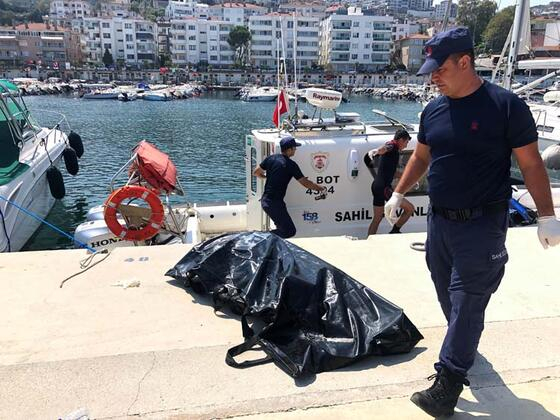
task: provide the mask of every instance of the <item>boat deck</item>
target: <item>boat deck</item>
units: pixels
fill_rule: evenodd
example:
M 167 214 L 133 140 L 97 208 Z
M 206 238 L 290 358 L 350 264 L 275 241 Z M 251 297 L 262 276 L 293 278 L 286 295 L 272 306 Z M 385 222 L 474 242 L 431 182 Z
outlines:
M 306 381 L 295 381 L 271 364 L 242 370 L 229 367 L 224 362 L 226 350 L 243 340 L 239 321 L 213 312 L 209 300 L 187 293 L 163 274 L 189 250 L 188 246 L 117 248 L 107 259 L 58 288 L 61 280 L 79 271 L 79 263 L 87 254 L 80 250 L 0 254 L 0 419 L 27 419 L 61 418 L 80 407 L 87 408 L 92 419 L 119 419 L 134 415 L 143 418 L 193 419 L 197 418 L 332 419 L 419 419 L 428 418 L 408 400 L 411 393 L 426 386 L 446 328 L 424 261 L 424 254 L 408 247 L 412 241 L 423 241 L 425 234 L 381 235 L 363 241 L 340 238 L 297 239 L 293 242 L 338 267 L 402 308 L 425 337 L 409 355 L 371 358 L 341 370 L 323 373 Z M 488 416 L 494 419 L 559 419 L 560 401 L 557 397 L 560 386 L 560 286 L 558 270 L 560 247 L 544 251 L 538 242 L 534 228 L 511 229 L 508 240 L 510 258 L 503 283 L 488 307 L 486 327 L 479 348 L 480 354 L 471 372 L 471 385 L 461 397 L 455 419 Z M 125 289 L 111 285 L 137 279 L 141 286 Z

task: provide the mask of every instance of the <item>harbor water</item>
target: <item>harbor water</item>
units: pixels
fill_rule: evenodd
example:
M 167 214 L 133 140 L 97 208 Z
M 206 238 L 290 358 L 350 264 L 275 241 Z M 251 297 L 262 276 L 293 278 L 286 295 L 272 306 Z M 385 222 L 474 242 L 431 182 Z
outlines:
M 86 100 L 71 96 L 42 96 L 26 97 L 25 100 L 32 113 L 41 124 L 51 126 L 57 122 L 57 116 L 40 110 L 56 111 L 65 114 L 73 130 L 80 134 L 86 151 L 80 161 L 80 172 L 73 178 L 61 167 L 66 186 L 66 197 L 56 203 L 47 220 L 71 234 L 84 219 L 89 208 L 103 203 L 108 196 L 111 177 L 130 158 L 133 147 L 141 140 L 148 140 L 170 156 L 177 167 L 179 179 L 186 191 L 186 196 L 174 199 L 202 203 L 245 199 L 245 159 L 244 138 L 252 129 L 272 127 L 272 116 L 275 103 L 242 102 L 230 92 L 207 92 L 200 97 L 181 101 L 159 102 L 137 101 L 125 103 L 114 100 Z M 375 99 L 364 96 L 351 96 L 349 102 L 340 105 L 338 112 L 358 112 L 364 121 L 380 120 L 371 110 L 378 109 L 404 122 L 417 123 L 421 105 L 416 102 Z M 73 246 L 71 241 L 45 226 L 41 226 L 23 249 L 30 250 L 69 248 Z M 307 104 L 299 104 L 307 113 L 313 112 Z

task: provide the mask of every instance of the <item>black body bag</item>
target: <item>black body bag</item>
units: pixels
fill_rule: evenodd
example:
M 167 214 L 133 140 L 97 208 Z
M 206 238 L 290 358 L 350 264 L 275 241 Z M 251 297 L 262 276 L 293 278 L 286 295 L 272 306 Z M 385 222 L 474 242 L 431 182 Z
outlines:
M 226 360 L 228 366 L 247 367 L 272 361 L 279 367 L 294 378 L 339 368 L 371 355 L 387 355 L 409 352 L 423 337 L 402 310 L 335 267 L 291 243 L 273 234 L 261 232 L 246 232 L 219 236 L 196 246 L 165 274 L 175 278 L 198 293 L 212 296 L 215 310 L 226 307 L 235 314 L 241 315 L 245 342 L 228 350 Z M 266 354 L 266 358 L 239 363 L 233 358 L 246 350 L 262 349 Z

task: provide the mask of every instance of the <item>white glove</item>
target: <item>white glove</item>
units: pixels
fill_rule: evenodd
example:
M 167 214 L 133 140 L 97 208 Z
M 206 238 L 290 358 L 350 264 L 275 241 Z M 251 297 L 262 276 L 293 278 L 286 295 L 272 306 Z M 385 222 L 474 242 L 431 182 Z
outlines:
M 378 153 L 378 149 L 373 149 L 368 152 L 368 157 L 369 155 L 370 160 L 373 160 L 374 156 L 376 156 Z
M 544 249 L 560 244 L 560 221 L 554 216 L 543 216 L 538 218 L 538 229 L 537 231 L 538 237 Z
M 323 187 L 319 193 L 315 198 L 315 200 L 327 199 L 326 198 L 328 194 L 328 190 L 327 187 Z
M 402 201 L 404 197 L 403 193 L 393 192 L 390 198 L 385 205 L 384 210 L 385 216 L 391 225 L 394 225 L 398 220 L 397 211 L 401 206 Z

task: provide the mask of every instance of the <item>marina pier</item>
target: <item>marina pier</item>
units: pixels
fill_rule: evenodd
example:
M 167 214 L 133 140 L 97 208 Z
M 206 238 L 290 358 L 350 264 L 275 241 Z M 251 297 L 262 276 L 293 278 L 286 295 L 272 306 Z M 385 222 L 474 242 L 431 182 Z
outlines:
M 77 409 L 86 408 L 91 419 L 123 419 L 131 416 L 153 419 L 242 418 L 247 419 L 358 419 L 427 419 L 408 399 L 413 391 L 425 385 L 446 329 L 424 259 L 425 254 L 409 248 L 411 243 L 425 240 L 425 233 L 396 235 L 383 235 L 355 241 L 345 237 L 296 239 L 292 242 L 322 258 L 402 308 L 425 337 L 410 354 L 386 357 L 372 357 L 351 366 L 296 382 L 272 364 L 237 371 L 224 363 L 226 349 L 243 341 L 239 320 L 213 311 L 210 301 L 185 290 L 163 274 L 190 250 L 190 245 L 117 248 L 105 260 L 59 287 L 62 280 L 78 271 L 86 253 L 82 249 L 0 254 L 0 304 L 3 309 L 0 332 L 0 418 L 61 418 Z M 469 377 L 471 385 L 462 395 L 454 418 L 487 417 L 494 419 L 554 419 L 560 417 L 560 404 L 557 397 L 560 386 L 560 317 L 558 269 L 559 249 L 542 250 L 533 227 L 510 229 L 507 244 L 510 259 L 501 286 L 490 302 L 477 359 Z M 114 285 L 137 281 L 139 286 L 124 289 Z

